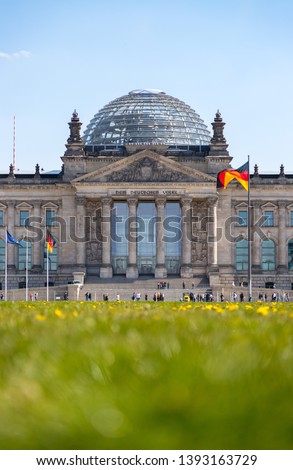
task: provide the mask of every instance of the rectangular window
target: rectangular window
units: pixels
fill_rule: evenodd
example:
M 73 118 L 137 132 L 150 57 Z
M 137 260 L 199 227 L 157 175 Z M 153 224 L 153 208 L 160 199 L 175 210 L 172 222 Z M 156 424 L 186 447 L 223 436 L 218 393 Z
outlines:
M 290 214 L 290 225 L 292 228 L 293 224 L 293 211 L 291 211 Z
M 2 210 L 0 210 L 0 226 L 3 226 L 4 224 L 4 211 Z
M 266 220 L 264 221 L 263 226 L 267 227 L 271 227 L 274 226 L 274 212 L 272 211 L 264 211 L 264 216 Z
M 20 226 L 27 226 L 28 222 L 29 215 L 29 211 L 27 210 L 21 210 L 20 213 Z
M 49 227 L 55 226 L 55 210 L 50 209 L 46 209 L 46 226 Z
M 244 239 L 236 243 L 236 270 L 239 271 L 247 271 L 248 267 L 248 244 L 247 240 Z
M 247 227 L 248 223 L 248 214 L 247 210 L 243 211 L 245 210 L 240 210 L 238 215 L 241 220 L 239 222 L 239 226 Z

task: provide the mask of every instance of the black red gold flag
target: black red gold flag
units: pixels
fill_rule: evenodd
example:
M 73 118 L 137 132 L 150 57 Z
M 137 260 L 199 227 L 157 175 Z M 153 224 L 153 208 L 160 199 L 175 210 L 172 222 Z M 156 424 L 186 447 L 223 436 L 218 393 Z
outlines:
M 248 191 L 249 169 L 249 162 L 247 162 L 239 168 L 237 169 L 230 169 L 224 170 L 218 173 L 217 180 L 217 188 L 219 188 L 226 189 L 227 185 L 234 179 L 235 179 Z

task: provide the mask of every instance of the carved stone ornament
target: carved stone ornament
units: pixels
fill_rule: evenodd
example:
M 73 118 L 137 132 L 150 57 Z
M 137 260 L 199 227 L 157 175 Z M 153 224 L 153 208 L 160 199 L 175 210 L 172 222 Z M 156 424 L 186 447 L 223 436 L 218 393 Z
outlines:
M 199 242 L 195 243 L 192 243 L 192 264 L 202 265 L 206 265 L 207 263 L 207 243 L 205 242 Z
M 128 206 L 132 207 L 136 207 L 138 203 L 138 198 L 128 198 L 127 200 Z
M 181 205 L 183 209 L 189 209 L 191 205 L 192 199 L 190 198 L 184 198 L 180 200 L 181 204 Z
M 166 203 L 166 198 L 157 198 L 156 197 L 155 202 L 157 209 L 159 206 L 164 207 Z
M 106 197 L 101 199 L 103 209 L 104 208 L 110 208 L 112 204 L 112 198 Z
M 102 261 L 102 246 L 101 242 L 97 241 L 93 241 L 87 244 L 86 253 L 87 265 L 96 264 L 100 264 Z
M 193 181 L 193 179 L 188 177 L 186 174 L 175 171 L 165 167 L 161 163 L 147 157 L 136 161 L 132 164 L 123 169 L 114 172 L 107 176 L 107 181 L 114 181 L 125 182 L 134 181 L 138 182 L 151 181 L 162 182 L 185 181 Z

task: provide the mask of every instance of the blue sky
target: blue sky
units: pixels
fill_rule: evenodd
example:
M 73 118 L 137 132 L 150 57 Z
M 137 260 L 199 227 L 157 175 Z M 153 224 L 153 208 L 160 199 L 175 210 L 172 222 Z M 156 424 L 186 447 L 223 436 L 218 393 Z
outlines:
M 13 155 L 13 116 L 16 115 L 16 144 L 17 166 L 20 170 L 33 170 L 37 162 L 46 170 L 59 169 L 69 133 L 68 124 L 74 109 L 78 111 L 84 129 L 95 113 L 110 101 L 136 88 L 158 88 L 188 104 L 198 112 L 210 129 L 215 113 L 219 109 L 226 124 L 225 133 L 234 167 L 240 166 L 250 154 L 252 167 L 257 162 L 260 172 L 271 171 L 278 172 L 282 162 L 287 172 L 293 172 L 293 149 L 291 143 L 293 127 L 293 3 L 289 0 L 155 0 L 142 1 L 136 0 L 37 0 L 15 1 L 1 4 L 0 34 L 0 171 L 7 171 Z

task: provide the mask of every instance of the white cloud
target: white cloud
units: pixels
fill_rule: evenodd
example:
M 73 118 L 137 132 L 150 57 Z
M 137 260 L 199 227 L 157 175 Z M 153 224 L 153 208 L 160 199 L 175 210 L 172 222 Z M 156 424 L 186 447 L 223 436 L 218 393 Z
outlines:
M 25 57 L 23 58 L 28 58 L 32 55 L 31 52 L 24 50 L 20 50 L 22 51 L 15 52 L 10 54 L 5 52 L 0 51 L 0 59 L 5 59 L 9 60 L 11 59 Z

